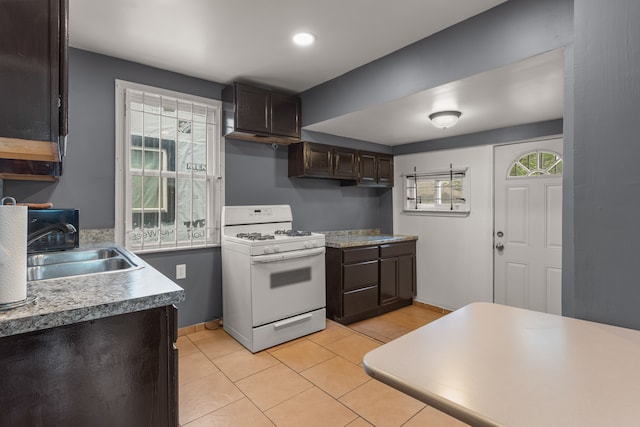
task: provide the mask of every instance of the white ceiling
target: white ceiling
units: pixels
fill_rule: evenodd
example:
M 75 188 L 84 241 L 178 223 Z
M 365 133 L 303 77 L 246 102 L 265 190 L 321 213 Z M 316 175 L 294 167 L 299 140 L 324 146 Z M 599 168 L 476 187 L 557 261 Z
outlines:
M 268 86 L 291 93 L 298 93 L 367 63 L 504 2 L 504 0 L 209 0 L 69 0 L 70 46 L 225 84 L 240 80 Z M 456 82 L 399 100 L 310 126 L 308 129 L 391 145 L 442 137 L 442 132 L 426 124 L 425 116 L 441 104 L 454 106 L 464 112 L 459 124 L 447 130 L 447 136 L 562 117 L 562 59 L 560 54 L 552 54 Z M 292 34 L 302 30 L 314 33 L 318 42 L 311 47 L 299 48 L 290 43 Z
M 561 118 L 563 114 L 563 51 L 557 50 L 530 58 L 524 61 L 479 74 L 399 99 L 308 126 L 306 129 L 388 145 L 394 145 L 479 132 L 494 129 Z M 436 128 L 429 122 L 428 115 L 435 111 L 457 110 L 463 113 L 456 125 L 447 129 Z

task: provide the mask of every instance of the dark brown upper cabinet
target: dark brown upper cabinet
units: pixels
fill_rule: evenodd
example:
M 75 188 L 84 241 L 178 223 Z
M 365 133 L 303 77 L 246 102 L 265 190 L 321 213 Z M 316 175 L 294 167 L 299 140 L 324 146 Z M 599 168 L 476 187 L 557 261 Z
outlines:
M 299 141 L 301 136 L 300 120 L 301 106 L 300 98 L 293 96 L 284 95 L 276 92 L 271 92 L 271 133 L 275 135 L 280 135 L 290 137 Z
M 11 179 L 55 180 L 61 172 L 61 146 L 67 133 L 68 29 L 68 0 L 24 0 L 16 1 L 0 0 L 0 95 L 5 102 L 0 104 L 0 178 Z
M 344 185 L 354 185 L 384 187 L 393 187 L 393 156 L 385 154 L 368 152 L 348 148 L 309 142 L 304 142 L 289 146 L 289 158 L 288 173 L 290 177 L 325 178 L 340 179 Z
M 393 171 L 393 156 L 379 153 L 365 152 L 361 151 L 359 154 L 359 173 L 358 184 L 364 186 L 389 187 L 393 187 L 394 182 Z
M 235 131 L 242 132 L 246 132 L 262 134 L 269 134 L 271 129 L 270 118 L 270 92 L 265 90 L 239 84 L 234 84 L 230 90 L 234 90 L 235 108 Z M 223 94 L 223 99 L 228 98 L 227 94 Z
M 393 160 L 393 156 L 383 155 L 377 155 L 378 167 L 378 185 L 383 186 L 387 186 L 392 187 L 394 183 L 394 175 Z
M 377 182 L 376 155 L 372 153 L 361 153 L 359 160 L 359 183 L 366 185 L 367 184 L 375 185 Z
M 333 164 L 332 147 L 328 145 L 306 142 L 289 146 L 289 150 L 288 173 L 289 177 L 304 177 L 329 178 L 333 178 Z
M 334 177 L 341 179 L 357 179 L 358 175 L 358 162 L 357 151 L 352 149 L 340 147 L 332 147 L 334 163 Z
M 291 96 L 239 83 L 234 83 L 224 89 L 222 95 L 224 105 L 223 109 L 224 121 L 224 136 L 239 139 L 270 143 L 287 144 L 299 142 L 301 133 L 300 126 L 301 103 L 299 97 Z
M 355 181 L 357 178 L 357 151 L 352 149 L 310 142 L 302 142 L 304 143 L 289 145 L 289 177 L 330 178 Z

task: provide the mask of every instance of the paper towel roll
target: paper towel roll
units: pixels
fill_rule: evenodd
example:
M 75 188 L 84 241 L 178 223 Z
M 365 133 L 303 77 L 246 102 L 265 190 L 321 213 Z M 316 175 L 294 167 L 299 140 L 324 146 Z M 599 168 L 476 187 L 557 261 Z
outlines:
M 17 302 L 26 299 L 26 260 L 27 238 L 27 207 L 7 205 L 0 205 L 0 304 L 5 303 Z

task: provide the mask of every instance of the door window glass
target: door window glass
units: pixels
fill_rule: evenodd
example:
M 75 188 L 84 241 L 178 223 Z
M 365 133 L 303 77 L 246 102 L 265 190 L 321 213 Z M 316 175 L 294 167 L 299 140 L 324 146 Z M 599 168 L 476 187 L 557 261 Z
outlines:
M 525 154 L 515 161 L 510 168 L 508 176 L 510 178 L 543 176 L 556 175 L 562 175 L 563 167 L 562 157 L 555 153 L 544 151 L 536 151 Z

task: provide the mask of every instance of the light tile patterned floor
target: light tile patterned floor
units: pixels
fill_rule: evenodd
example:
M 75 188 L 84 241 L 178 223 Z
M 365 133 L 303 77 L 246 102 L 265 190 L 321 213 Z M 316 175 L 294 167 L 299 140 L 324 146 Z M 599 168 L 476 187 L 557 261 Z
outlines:
M 362 368 L 362 357 L 370 350 L 401 335 L 439 318 L 442 314 L 418 305 L 413 305 L 375 318 L 344 326 L 328 320 L 326 330 L 253 354 L 239 344 L 221 329 L 200 331 L 178 338 L 179 358 L 179 411 L 180 425 L 184 427 L 226 426 L 230 427 L 291 426 L 318 427 L 343 426 L 355 427 L 374 426 L 408 426 L 460 427 L 464 424 L 412 398 L 370 378 Z

